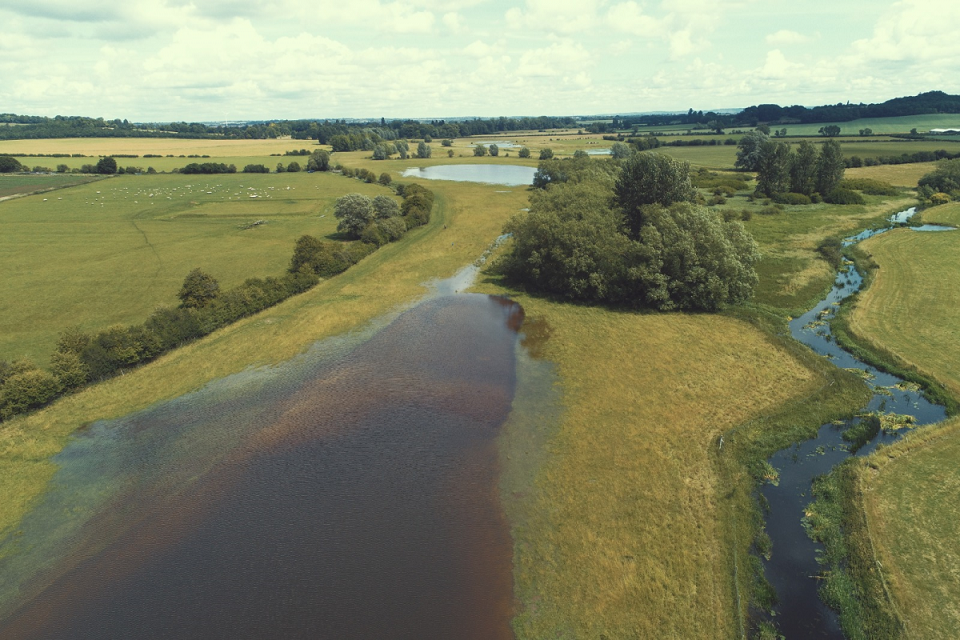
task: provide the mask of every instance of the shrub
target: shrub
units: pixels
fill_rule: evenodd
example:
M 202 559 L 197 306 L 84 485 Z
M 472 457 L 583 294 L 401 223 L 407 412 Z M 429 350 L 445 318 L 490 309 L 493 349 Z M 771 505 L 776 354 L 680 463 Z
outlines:
M 715 206 L 719 205 L 726 204 L 726 199 L 722 196 L 717 195 L 710 198 L 707 202 L 711 206 Z
M 529 158 L 530 156 L 530 149 L 524 146 L 519 150 L 518 155 L 521 158 Z
M 23 167 L 17 159 L 10 156 L 0 156 L 0 173 L 6 173 L 19 172 L 23 170 Z
M 248 164 L 243 168 L 242 173 L 269 173 L 269 169 L 262 164 Z
M 389 173 L 384 172 L 379 176 L 378 181 L 380 185 L 387 186 L 393 181 Z
M 935 206 L 945 204 L 951 201 L 950 195 L 940 192 L 938 192 L 931 195 L 929 199 L 931 205 Z
M 28 363 L 21 363 L 17 372 L 5 378 L 0 386 L 0 419 L 6 419 L 15 415 L 43 406 L 56 398 L 62 389 L 60 381 L 52 374 L 35 367 Z
M 803 194 L 787 192 L 782 193 L 777 193 L 773 195 L 773 201 L 780 204 L 789 205 L 808 205 L 812 203 L 811 198 Z
M 842 248 L 842 241 L 838 238 L 834 237 L 830 237 L 825 239 L 818 245 L 817 249 L 823 259 L 827 261 L 834 269 L 839 269 L 843 261 Z
M 839 205 L 861 205 L 865 204 L 864 198 L 857 192 L 847 189 L 837 187 L 830 191 L 826 198 L 827 202 Z
M 845 178 L 837 185 L 840 188 L 860 191 L 869 195 L 892 196 L 899 195 L 900 190 L 889 183 L 879 180 L 867 178 Z

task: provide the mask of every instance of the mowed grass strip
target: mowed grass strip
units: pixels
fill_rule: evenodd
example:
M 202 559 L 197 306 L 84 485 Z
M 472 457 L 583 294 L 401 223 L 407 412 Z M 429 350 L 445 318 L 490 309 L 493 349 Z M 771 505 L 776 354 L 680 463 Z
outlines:
M 329 174 L 271 174 L 121 176 L 55 192 L 0 203 L 0 272 L 6 274 L 0 285 L 0 359 L 27 358 L 45 367 L 60 332 L 75 324 L 91 332 L 116 324 L 142 323 L 157 306 L 178 304 L 177 294 L 186 274 L 197 266 L 218 279 L 222 287 L 229 288 L 249 278 L 281 275 L 289 264 L 296 238 L 306 233 L 323 237 L 336 231 L 333 204 L 343 193 L 392 194 L 388 189 Z M 261 220 L 267 223 L 246 229 L 241 226 Z
M 9 174 L 0 176 L 0 202 L 14 196 L 19 196 L 32 193 L 49 191 L 82 184 L 100 179 L 99 177 L 80 175 L 64 175 L 60 174 L 50 175 Z
M 526 190 L 460 183 L 424 183 L 437 194 L 432 219 L 428 226 L 413 230 L 397 243 L 387 245 L 342 274 L 321 283 L 312 290 L 168 354 L 148 365 L 64 398 L 48 408 L 0 424 L 0 526 L 0 534 L 13 528 L 39 496 L 56 469 L 50 458 L 60 451 L 75 430 L 97 420 L 119 417 L 201 387 L 208 382 L 254 366 L 270 365 L 290 358 L 320 339 L 344 334 L 423 295 L 430 279 L 448 277 L 477 258 L 500 233 L 507 218 L 528 203 Z M 334 176 L 341 193 L 360 190 L 358 182 Z M 256 260 L 235 258 L 238 278 L 245 268 L 254 271 Z M 284 248 L 283 266 L 292 251 L 292 243 Z M 58 313 L 54 293 L 50 308 Z M 139 290 L 135 287 L 130 292 L 135 301 Z M 209 243 L 209 234 L 199 234 Z
M 753 326 L 727 316 L 682 314 L 638 314 L 554 303 L 522 295 L 517 297 L 528 315 L 549 325 L 550 336 L 541 349 L 544 357 L 556 363 L 561 388 L 563 411 L 560 425 L 548 445 L 549 456 L 537 473 L 532 496 L 525 498 L 526 514 L 514 531 L 517 614 L 514 625 L 518 638 L 724 638 L 738 634 L 729 506 L 721 496 L 731 490 L 722 484 L 713 458 L 719 434 L 791 398 L 810 393 L 822 381 Z
M 903 361 L 944 384 L 954 396 L 960 396 L 960 290 L 956 285 L 960 277 L 960 231 L 936 232 L 918 232 L 902 229 L 877 236 L 863 243 L 863 250 L 869 252 L 880 267 L 870 287 L 862 293 L 856 306 L 849 315 L 849 326 L 858 338 L 879 346 Z M 960 218 L 960 205 L 939 213 L 935 209 L 924 211 L 924 222 L 937 221 L 948 222 Z

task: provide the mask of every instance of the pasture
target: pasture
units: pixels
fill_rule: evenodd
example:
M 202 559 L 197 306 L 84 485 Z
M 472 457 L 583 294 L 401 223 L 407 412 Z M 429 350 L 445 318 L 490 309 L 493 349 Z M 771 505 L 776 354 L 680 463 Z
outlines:
M 794 136 L 798 135 L 817 136 L 820 128 L 825 126 L 836 125 L 841 128 L 841 135 L 858 135 L 860 130 L 868 128 L 872 130 L 873 134 L 892 134 L 896 133 L 905 134 L 916 128 L 921 134 L 933 128 L 960 128 L 960 114 L 927 114 L 923 115 L 881 118 L 865 118 L 847 122 L 796 124 L 770 124 L 771 129 L 787 128 L 787 135 Z
M 218 279 L 222 287 L 230 287 L 250 278 L 281 274 L 289 264 L 296 238 L 305 233 L 322 237 L 335 232 L 334 199 L 350 191 L 372 196 L 392 193 L 378 185 L 370 185 L 331 174 L 282 173 L 263 174 L 119 176 L 76 187 L 0 203 L 0 221 L 5 231 L 0 237 L 0 268 L 6 275 L 0 289 L 0 359 L 27 358 L 45 367 L 61 330 L 77 325 L 90 332 L 115 324 L 141 323 L 158 305 L 175 305 L 184 276 L 197 266 Z M 266 223 L 252 228 L 242 227 L 259 220 Z
M 67 187 L 75 186 L 100 179 L 99 177 L 71 174 L 73 175 L 43 175 L 21 174 L 0 175 L 0 202 L 14 196 L 19 196 L 32 193 L 50 191 Z

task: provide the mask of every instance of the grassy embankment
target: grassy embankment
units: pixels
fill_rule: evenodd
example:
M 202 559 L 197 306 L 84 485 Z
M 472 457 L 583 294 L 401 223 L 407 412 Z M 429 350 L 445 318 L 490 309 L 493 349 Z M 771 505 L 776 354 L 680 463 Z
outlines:
M 954 418 L 942 424 L 919 430 L 866 458 L 852 460 L 824 480 L 823 498 L 813 509 L 824 514 L 832 530 L 832 551 L 850 574 L 849 590 L 860 598 L 846 599 L 843 614 L 869 638 L 956 638 L 960 632 L 960 544 L 955 534 L 960 502 L 960 419 Z M 881 267 L 872 274 L 870 285 L 840 323 L 869 357 L 888 368 L 907 372 L 918 371 L 954 403 L 960 398 L 960 300 L 952 285 L 960 275 L 960 239 L 955 232 L 923 233 L 901 230 L 875 237 L 862 244 L 864 255 Z M 956 225 L 960 222 L 960 204 L 924 210 L 924 221 Z
M 163 356 L 151 364 L 68 397 L 43 410 L 0 424 L 0 496 L 0 533 L 14 526 L 43 490 L 56 468 L 49 459 L 61 449 L 75 429 L 97 420 L 125 415 L 165 399 L 176 397 L 214 380 L 255 365 L 266 365 L 286 360 L 321 338 L 343 334 L 424 294 L 423 283 L 437 277 L 446 277 L 478 257 L 498 235 L 506 219 L 526 204 L 526 191 L 519 189 L 497 194 L 498 187 L 472 184 L 428 183 L 438 199 L 429 226 L 411 231 L 399 242 L 385 246 L 343 274 L 319 284 L 313 290 L 221 330 L 204 339 Z M 258 259 L 248 257 L 230 262 L 239 279 L 253 274 Z M 361 190 L 361 183 L 329 175 L 342 193 Z M 277 255 L 277 271 L 282 271 L 293 249 L 290 242 Z M 183 253 L 190 261 L 205 251 L 210 239 Z M 146 270 L 151 276 L 157 268 L 151 259 Z M 209 229 L 196 229 L 202 241 Z M 284 180 L 286 176 L 269 175 L 264 179 Z M 223 176 L 212 176 L 211 182 L 222 182 Z M 322 181 L 325 177 L 312 174 L 309 178 Z M 138 302 L 135 288 L 131 301 Z

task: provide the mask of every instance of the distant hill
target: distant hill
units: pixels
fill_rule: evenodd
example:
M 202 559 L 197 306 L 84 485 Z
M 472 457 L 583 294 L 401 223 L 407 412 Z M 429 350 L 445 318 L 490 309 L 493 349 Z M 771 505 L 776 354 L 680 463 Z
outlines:
M 896 98 L 877 104 L 842 104 L 812 107 L 796 106 L 782 107 L 775 104 L 763 104 L 746 108 L 734 117 L 738 123 L 753 124 L 760 122 L 773 124 L 843 122 L 866 118 L 896 117 L 943 113 L 956 114 L 960 113 L 960 95 L 950 95 L 940 91 L 931 91 L 913 96 Z

